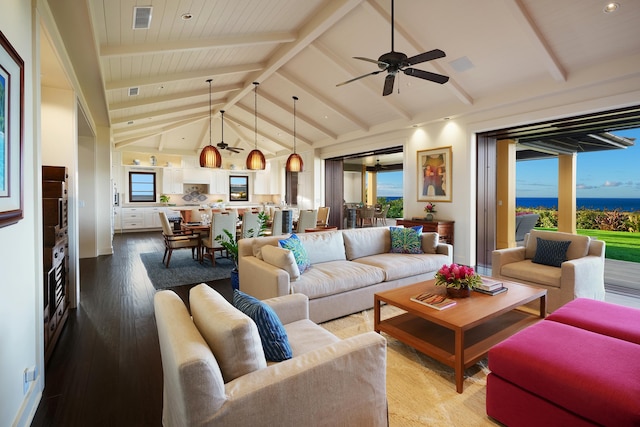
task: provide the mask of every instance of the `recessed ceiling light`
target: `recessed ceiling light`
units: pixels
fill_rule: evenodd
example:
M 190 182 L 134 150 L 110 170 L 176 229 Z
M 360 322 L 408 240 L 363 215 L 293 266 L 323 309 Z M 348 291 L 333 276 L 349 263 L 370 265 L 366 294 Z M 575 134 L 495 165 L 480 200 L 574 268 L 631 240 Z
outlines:
M 604 13 L 612 13 L 618 10 L 620 6 L 620 4 L 616 2 L 611 2 L 607 4 L 606 4 L 603 10 Z
M 181 15 L 181 19 L 187 21 L 192 19 L 193 17 L 194 16 L 190 13 L 185 13 Z

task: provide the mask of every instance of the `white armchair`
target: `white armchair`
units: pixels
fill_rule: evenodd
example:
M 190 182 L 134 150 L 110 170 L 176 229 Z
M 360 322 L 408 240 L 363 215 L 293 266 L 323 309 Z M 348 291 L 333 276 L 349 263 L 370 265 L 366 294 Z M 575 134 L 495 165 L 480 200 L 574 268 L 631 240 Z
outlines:
M 584 236 L 567 233 L 536 230 L 532 230 L 524 238 L 524 246 L 497 250 L 492 252 L 492 274 L 494 278 L 513 281 L 547 289 L 547 311 L 552 312 L 573 299 L 581 297 L 604 301 L 604 276 L 605 242 Z M 554 241 L 570 241 L 566 254 L 566 260 L 558 267 L 533 262 L 537 249 L 537 238 Z
M 193 320 L 181 299 L 172 291 L 159 291 L 153 296 L 164 376 L 162 421 L 164 426 L 284 426 L 347 425 L 387 426 L 386 377 L 386 339 L 371 331 L 343 341 L 308 319 L 308 299 L 304 295 L 294 294 L 265 301 L 276 313 L 284 325 L 293 353 L 293 358 L 267 366 L 255 323 L 225 300 L 222 296 L 203 283 L 191 289 L 189 299 Z

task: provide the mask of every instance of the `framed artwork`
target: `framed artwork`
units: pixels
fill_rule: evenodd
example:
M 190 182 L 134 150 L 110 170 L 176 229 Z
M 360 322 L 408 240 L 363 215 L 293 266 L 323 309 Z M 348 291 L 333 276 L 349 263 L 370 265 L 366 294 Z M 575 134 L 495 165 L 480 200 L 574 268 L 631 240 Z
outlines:
M 452 151 L 451 147 L 443 147 L 429 150 L 417 151 L 417 157 L 418 201 L 431 201 L 452 202 L 451 167 Z
M 231 175 L 229 178 L 229 201 L 248 201 L 248 176 L 238 176 Z
M 17 222 L 23 218 L 22 169 L 22 161 L 24 98 L 24 65 L 23 61 L 4 35 L 0 31 L 0 227 L 8 226 Z

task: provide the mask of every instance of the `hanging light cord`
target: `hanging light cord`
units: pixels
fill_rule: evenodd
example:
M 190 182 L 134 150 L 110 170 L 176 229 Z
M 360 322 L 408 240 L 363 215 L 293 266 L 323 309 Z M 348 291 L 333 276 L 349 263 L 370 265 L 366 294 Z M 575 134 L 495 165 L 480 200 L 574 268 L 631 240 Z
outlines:
M 209 85 L 209 143 L 210 147 L 212 145 L 211 126 L 212 119 L 211 114 L 211 104 L 212 106 L 211 97 L 211 85 L 212 79 L 208 79 L 207 81 Z
M 296 151 L 296 102 L 298 99 L 298 97 L 297 96 L 293 96 L 294 104 L 294 126 L 293 133 L 294 139 L 293 152 L 295 155 Z
M 259 84 L 258 82 L 253 82 L 254 86 L 254 110 L 255 114 L 254 115 L 254 131 L 255 135 L 254 140 L 254 147 L 257 151 L 257 88 Z

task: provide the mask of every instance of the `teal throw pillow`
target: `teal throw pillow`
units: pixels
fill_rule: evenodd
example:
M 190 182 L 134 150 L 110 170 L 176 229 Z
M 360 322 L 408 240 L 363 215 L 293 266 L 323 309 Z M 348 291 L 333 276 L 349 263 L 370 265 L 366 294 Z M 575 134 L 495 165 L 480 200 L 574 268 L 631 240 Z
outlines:
M 288 239 L 283 240 L 279 240 L 279 244 L 282 248 L 290 250 L 293 254 L 301 274 L 305 271 L 310 268 L 311 264 L 310 259 L 306 250 L 299 239 L 296 234 L 292 234 Z
M 536 252 L 532 261 L 534 263 L 558 267 L 560 267 L 563 262 L 567 260 L 566 254 L 571 241 L 563 241 L 547 240 L 537 237 Z
M 257 326 L 263 349 L 267 360 L 277 362 L 292 358 L 292 351 L 286 331 L 283 325 L 278 317 L 271 307 L 259 300 L 238 290 L 234 290 L 233 301 L 234 306 L 253 320 Z
M 419 254 L 423 253 L 421 245 L 422 241 L 422 226 L 415 226 L 410 228 L 394 227 L 390 227 L 391 239 L 391 253 L 400 253 Z

